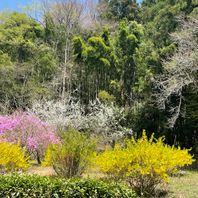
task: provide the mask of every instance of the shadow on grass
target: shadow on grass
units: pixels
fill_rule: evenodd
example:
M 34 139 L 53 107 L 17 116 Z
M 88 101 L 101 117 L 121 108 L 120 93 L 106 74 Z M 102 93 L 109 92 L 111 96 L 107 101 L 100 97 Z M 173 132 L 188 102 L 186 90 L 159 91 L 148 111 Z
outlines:
M 167 197 L 169 193 L 167 189 L 160 189 L 156 191 L 156 194 L 154 198 L 166 198 Z

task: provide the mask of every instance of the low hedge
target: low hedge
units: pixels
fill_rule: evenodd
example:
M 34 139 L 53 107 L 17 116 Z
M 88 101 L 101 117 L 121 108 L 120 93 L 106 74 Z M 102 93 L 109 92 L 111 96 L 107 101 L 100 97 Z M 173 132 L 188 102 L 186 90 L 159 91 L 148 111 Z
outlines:
M 101 181 L 97 180 L 85 179 L 72 179 L 68 180 L 62 179 L 54 179 L 47 177 L 36 176 L 22 175 L 14 175 L 6 176 L 0 175 L 0 198 L 14 198 L 23 197 L 34 198 L 32 197 L 39 198 L 65 198 L 63 197 L 70 198 L 135 198 L 137 197 L 133 191 L 125 186 L 121 184 L 112 183 L 108 183 Z

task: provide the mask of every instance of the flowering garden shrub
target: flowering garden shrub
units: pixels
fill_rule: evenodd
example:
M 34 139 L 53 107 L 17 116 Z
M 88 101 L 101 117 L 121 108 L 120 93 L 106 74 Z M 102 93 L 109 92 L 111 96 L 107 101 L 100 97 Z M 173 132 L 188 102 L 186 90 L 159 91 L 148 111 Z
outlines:
M 110 142 L 113 140 L 121 139 L 129 133 L 129 129 L 124 128 L 121 124 L 125 121 L 125 117 L 124 108 L 120 108 L 116 106 L 104 104 L 97 100 L 90 102 L 88 106 L 83 105 L 78 101 L 73 98 L 68 97 L 63 101 L 34 101 L 32 108 L 28 111 L 33 112 L 59 131 L 64 131 L 72 128 L 78 131 L 84 131 L 102 136 L 104 142 Z
M 182 150 L 173 146 L 172 147 L 165 144 L 164 143 L 162 138 L 155 140 L 153 136 L 149 139 L 148 139 L 144 130 L 142 138 L 136 141 L 134 138 L 126 140 L 125 147 L 117 144 L 114 149 L 107 149 L 101 154 L 96 157 L 95 165 L 99 168 L 101 172 L 106 174 L 110 177 L 118 179 L 123 179 L 127 181 L 139 195 L 150 195 L 154 192 L 157 185 L 163 182 L 168 182 L 169 176 L 174 173 L 176 173 L 179 167 L 183 167 L 185 165 L 190 165 L 194 161 L 191 155 L 189 154 L 187 149 Z
M 5 140 L 3 141 L 18 143 L 16 142 L 20 141 L 21 146 L 26 148 L 29 154 L 37 157 L 38 162 L 40 162 L 40 158 L 43 157 L 44 154 L 49 144 L 55 144 L 59 143 L 59 139 L 54 132 L 47 123 L 42 121 L 38 117 L 33 114 L 25 112 L 17 112 L 9 116 L 0 116 L 0 133 L 1 139 Z
M 6 142 L 0 142 L 0 172 L 3 173 L 12 172 L 20 170 L 26 170 L 29 166 L 28 162 L 28 158 L 25 153 L 25 151 L 21 148 L 19 144 L 15 144 Z
M 50 166 L 52 165 L 54 169 L 57 174 L 66 178 L 76 177 L 77 176 L 81 176 L 84 172 L 90 163 L 91 159 L 94 155 L 94 152 L 96 148 L 95 140 L 92 139 L 77 131 L 73 130 L 69 129 L 71 130 L 65 132 L 61 140 L 61 144 L 49 146 L 48 150 L 47 150 L 43 164 L 45 166 Z

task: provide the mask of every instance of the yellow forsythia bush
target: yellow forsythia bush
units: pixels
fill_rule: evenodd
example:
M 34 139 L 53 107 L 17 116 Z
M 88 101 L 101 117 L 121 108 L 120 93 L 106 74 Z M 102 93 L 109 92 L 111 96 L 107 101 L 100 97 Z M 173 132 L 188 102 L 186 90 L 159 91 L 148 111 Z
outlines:
M 154 135 L 149 139 L 147 138 L 145 130 L 143 132 L 142 138 L 135 140 L 134 138 L 126 140 L 125 145 L 116 144 L 114 149 L 107 148 L 103 153 L 97 156 L 95 162 L 95 166 L 98 167 L 101 172 L 108 175 L 110 177 L 126 180 L 133 188 L 138 194 L 150 195 L 154 192 L 157 185 L 163 182 L 167 182 L 170 175 L 177 172 L 178 168 L 182 167 L 186 165 L 190 165 L 194 161 L 193 157 L 189 154 L 189 150 L 185 149 L 185 150 L 164 144 L 164 138 L 154 139 Z
M 21 148 L 19 143 L 17 144 L 10 143 L 6 142 L 0 142 L 0 172 L 5 173 L 17 171 L 21 170 L 25 170 L 29 167 L 28 158 L 25 153 L 25 151 Z

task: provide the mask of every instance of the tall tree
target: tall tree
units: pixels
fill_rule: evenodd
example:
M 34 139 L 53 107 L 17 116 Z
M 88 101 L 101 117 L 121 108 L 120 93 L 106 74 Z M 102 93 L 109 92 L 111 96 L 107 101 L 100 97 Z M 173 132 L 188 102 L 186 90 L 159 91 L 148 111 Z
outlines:
M 73 60 L 72 59 L 72 49 L 71 40 L 75 33 L 79 32 L 81 20 L 83 19 L 85 8 L 86 10 L 86 3 L 82 1 L 74 0 L 57 0 L 52 2 L 48 2 L 44 1 L 44 13 L 45 31 L 45 35 L 46 41 L 48 41 L 54 49 L 57 54 L 59 58 L 60 66 L 62 70 L 62 79 L 60 83 L 61 91 L 60 89 L 59 93 L 64 100 L 66 92 L 71 93 L 71 73 Z
M 8 108 L 24 108 L 30 104 L 32 99 L 40 95 L 46 94 L 47 89 L 46 86 L 48 82 L 52 80 L 53 76 L 56 71 L 57 67 L 56 62 L 56 56 L 53 52 L 51 48 L 43 41 L 43 30 L 41 26 L 34 20 L 28 17 L 24 14 L 16 13 L 7 13 L 9 14 L 2 13 L 0 19 L 0 41 L 1 57 L 2 57 L 0 70 L 2 74 L 1 81 L 0 99 L 2 103 L 8 104 Z
M 74 40 L 74 52 L 76 56 L 76 60 L 79 64 L 84 65 L 84 70 L 89 79 L 93 79 L 91 82 L 92 88 L 95 86 L 92 96 L 97 97 L 99 91 L 104 90 L 111 93 L 116 95 L 118 101 L 125 105 L 130 105 L 133 98 L 133 87 L 135 84 L 135 77 L 136 69 L 135 55 L 138 50 L 142 35 L 143 35 L 143 27 L 135 22 L 128 23 L 126 22 L 121 22 L 118 31 L 116 32 L 116 36 L 111 36 L 107 30 L 104 30 L 100 36 L 94 36 L 89 38 L 87 45 L 81 38 L 77 37 Z
M 174 32 L 179 24 L 177 18 L 180 15 L 187 15 L 193 11 L 198 5 L 198 1 L 188 0 L 145 0 L 142 2 L 141 11 L 141 19 L 145 26 L 148 37 L 152 39 L 158 48 L 162 48 L 170 45 L 171 44 L 171 40 L 169 34 L 172 32 Z
M 112 42 L 109 37 L 109 33 L 107 29 L 105 29 L 100 36 L 93 36 L 89 38 L 87 44 L 79 37 L 75 37 L 73 41 L 74 41 L 74 52 L 76 59 L 75 59 L 78 64 L 77 68 L 79 76 L 78 80 L 80 83 L 79 87 L 80 89 L 80 95 L 85 94 L 87 95 L 88 99 L 93 100 L 97 97 L 100 90 L 104 90 L 109 91 L 109 83 L 116 71 L 115 64 L 114 50 L 112 44 Z
M 182 27 L 176 32 L 172 34 L 172 39 L 176 42 L 178 47 L 177 50 L 171 58 L 170 60 L 164 63 L 164 73 L 156 77 L 156 83 L 158 91 L 159 91 L 156 96 L 159 107 L 168 110 L 168 127 L 174 129 L 179 128 L 180 134 L 176 135 L 181 137 L 182 130 L 184 129 L 180 128 L 183 127 L 186 119 L 185 113 L 187 113 L 187 122 L 189 122 L 189 116 L 191 116 L 192 122 L 196 117 L 196 109 L 191 109 L 193 104 L 193 107 L 197 103 L 195 99 L 197 93 L 198 71 L 198 58 L 198 42 L 197 38 L 198 34 L 198 21 L 196 18 L 189 20 L 183 19 L 182 23 Z M 190 101 L 189 95 L 193 96 L 192 97 L 192 104 Z
M 139 18 L 138 13 L 139 15 L 138 9 L 139 11 L 139 7 L 136 1 L 137 0 L 100 0 L 99 2 L 99 6 L 100 16 L 102 19 L 117 20 L 121 20 L 125 19 L 132 20 L 138 20 Z
M 135 84 L 135 78 L 137 67 L 134 57 L 138 50 L 139 46 L 141 42 L 141 39 L 143 35 L 143 30 L 142 26 L 137 23 L 134 21 L 135 22 L 131 22 L 128 24 L 125 22 L 121 22 L 119 29 L 118 36 L 116 43 L 116 53 L 118 61 L 118 66 L 117 66 L 120 72 L 120 80 L 119 78 L 121 85 L 121 93 L 123 100 L 124 104 L 126 104 L 130 105 L 132 100 L 134 99 L 133 96 L 133 88 Z

